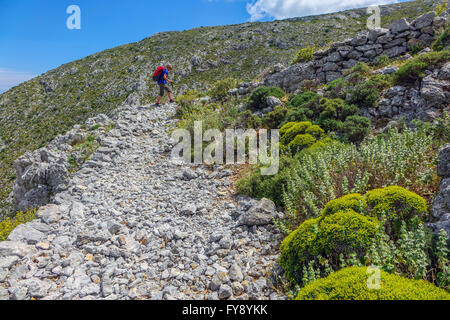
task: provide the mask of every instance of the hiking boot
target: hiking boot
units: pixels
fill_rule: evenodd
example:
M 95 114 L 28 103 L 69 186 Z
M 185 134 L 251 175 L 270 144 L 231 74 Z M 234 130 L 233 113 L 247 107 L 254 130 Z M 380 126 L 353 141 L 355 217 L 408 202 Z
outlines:
M 170 103 L 174 103 L 174 102 L 173 98 L 171 101 L 170 99 Z
M 156 106 L 160 106 L 160 103 L 156 102 L 158 103 L 153 104 Z

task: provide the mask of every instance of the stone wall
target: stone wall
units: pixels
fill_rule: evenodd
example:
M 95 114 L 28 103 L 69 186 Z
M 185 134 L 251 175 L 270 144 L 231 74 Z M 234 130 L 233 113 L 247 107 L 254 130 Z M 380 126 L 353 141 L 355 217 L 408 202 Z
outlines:
M 354 38 L 339 42 L 332 43 L 328 49 L 315 52 L 313 61 L 296 64 L 287 68 L 276 67 L 272 73 L 267 75 L 264 81 L 265 86 L 278 86 L 289 92 L 296 92 L 303 80 L 317 80 L 321 82 L 329 82 L 341 77 L 344 70 L 349 69 L 359 62 L 372 63 L 381 55 L 385 55 L 391 58 L 397 58 L 411 50 L 412 48 L 429 46 L 435 38 L 435 31 L 441 30 L 446 23 L 449 12 L 448 10 L 438 16 L 433 12 L 427 13 L 417 18 L 410 23 L 405 18 L 395 21 L 388 29 L 380 28 L 361 32 Z

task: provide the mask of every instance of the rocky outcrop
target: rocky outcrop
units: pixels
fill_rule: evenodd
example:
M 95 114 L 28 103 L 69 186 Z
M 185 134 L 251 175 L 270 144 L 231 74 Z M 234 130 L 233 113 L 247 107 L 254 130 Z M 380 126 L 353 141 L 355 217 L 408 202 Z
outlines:
M 443 21 L 447 19 L 448 13 L 444 12 L 437 18 L 435 12 L 430 12 L 419 17 L 410 23 L 404 18 L 396 21 L 387 29 L 380 28 L 361 32 L 354 38 L 339 42 L 332 43 L 326 50 L 321 50 L 314 53 L 314 60 L 310 62 L 297 64 L 266 76 L 264 81 L 264 85 L 281 87 L 288 92 L 293 92 L 298 89 L 304 80 L 317 80 L 321 82 L 329 82 L 341 77 L 344 70 L 349 69 L 359 62 L 372 63 L 381 55 L 386 55 L 390 58 L 396 58 L 404 54 L 414 47 L 419 46 L 427 47 L 434 39 L 436 34 L 434 30 L 442 27 Z
M 447 63 L 441 67 L 429 72 L 429 74 L 411 86 L 404 86 L 398 85 L 383 91 L 380 95 L 376 108 L 364 108 L 360 109 L 360 113 L 374 121 L 380 120 L 395 121 L 401 120 L 407 123 L 414 119 L 418 119 L 424 121 L 432 121 L 442 117 L 443 112 L 450 112 L 450 106 L 448 102 L 450 99 L 450 63 Z
M 450 142 L 442 147 L 439 153 L 439 163 L 437 167 L 437 173 L 442 179 L 440 187 L 439 192 L 433 202 L 431 209 L 431 214 L 434 222 L 427 224 L 430 229 L 436 233 L 439 233 L 441 229 L 445 230 L 450 239 Z
M 112 121 L 105 115 L 101 114 L 93 118 L 89 119 L 84 127 L 78 126 L 63 135 L 59 135 L 46 147 L 30 152 L 28 151 L 14 162 L 14 167 L 16 171 L 16 179 L 13 188 L 14 207 L 16 211 L 24 211 L 34 207 L 38 207 L 46 204 L 50 202 L 53 195 L 65 189 L 70 173 L 74 165 L 81 164 L 87 156 L 83 150 L 78 150 L 76 147 L 86 141 L 90 135 L 95 139 L 100 139 L 105 132 L 105 127 Z

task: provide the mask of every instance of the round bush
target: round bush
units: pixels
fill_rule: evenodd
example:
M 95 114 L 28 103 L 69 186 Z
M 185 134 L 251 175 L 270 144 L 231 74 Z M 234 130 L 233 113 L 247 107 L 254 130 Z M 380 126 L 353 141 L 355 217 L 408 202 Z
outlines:
M 317 140 L 311 135 L 309 134 L 298 134 L 288 145 L 292 151 L 297 152 L 298 152 L 313 145 Z
M 423 280 L 415 280 L 388 273 L 382 270 L 380 272 L 380 289 L 369 289 L 368 284 L 369 277 L 373 276 L 373 271 L 368 271 L 368 267 L 350 267 L 331 273 L 328 277 L 316 280 L 308 284 L 299 291 L 296 300 L 450 300 L 450 294 L 444 290 L 439 288 L 428 282 Z M 374 283 L 370 280 L 369 283 Z
M 315 244 L 318 225 L 318 219 L 310 219 L 305 221 L 294 231 L 285 238 L 280 247 L 280 253 L 279 264 L 282 268 L 287 279 L 297 283 L 301 281 L 302 275 L 301 275 L 303 266 L 307 264 L 309 260 L 313 259 L 316 255 L 315 253 L 316 248 Z
M 362 116 L 354 115 L 346 118 L 342 126 L 342 131 L 347 139 L 351 142 L 360 142 L 369 134 L 370 130 L 371 121 L 367 118 Z
M 276 106 L 273 111 L 269 112 L 264 118 L 264 122 L 267 127 L 270 128 L 278 128 L 283 121 L 285 120 L 288 110 L 285 106 Z
M 290 100 L 289 105 L 291 107 L 298 108 L 303 107 L 307 104 L 316 100 L 320 97 L 319 96 L 316 92 L 308 91 L 310 92 L 306 92 L 299 94 L 296 95 Z
M 283 268 L 286 278 L 295 283 L 301 283 L 303 266 L 308 266 L 310 261 L 315 259 L 320 255 L 327 258 L 330 262 L 331 266 L 336 269 L 339 267 L 339 254 L 350 255 L 348 254 L 355 253 L 360 260 L 364 255 L 366 250 L 377 231 L 379 223 L 376 218 L 363 216 L 351 210 L 337 212 L 332 215 L 321 218 L 307 220 L 300 225 L 298 229 L 291 233 L 282 243 L 280 247 L 280 256 L 279 265 Z
M 320 126 L 316 125 L 313 125 L 306 129 L 305 133 L 311 135 L 317 139 L 320 139 L 324 137 L 325 136 L 325 132 Z
M 280 128 L 279 132 L 280 136 L 283 136 L 287 131 L 288 130 L 298 122 L 289 122 L 285 124 Z
M 362 258 L 371 242 L 378 230 L 379 226 L 379 222 L 377 218 L 364 216 L 356 212 L 351 209 L 347 209 L 328 216 L 323 217 L 319 224 L 319 228 L 316 243 L 323 255 L 329 257 L 333 261 L 337 262 L 340 254 L 348 255 L 355 252 L 358 258 Z
M 367 203 L 365 199 L 362 195 L 358 193 L 349 194 L 337 199 L 332 200 L 328 202 L 322 212 L 322 216 L 326 216 L 331 215 L 337 212 L 342 210 L 351 209 L 360 214 L 365 215 L 367 208 Z
M 312 125 L 310 121 L 305 121 L 303 122 L 298 122 L 292 125 L 286 130 L 284 132 L 281 137 L 281 141 L 280 142 L 285 145 L 288 145 L 297 135 L 304 134 L 307 129 Z
M 424 218 L 427 214 L 427 201 L 415 193 L 398 186 L 389 186 L 381 189 L 373 189 L 365 194 L 365 198 L 369 206 L 370 212 L 372 216 L 380 216 L 384 213 L 387 219 L 393 221 L 399 220 L 402 221 L 406 221 L 415 217 Z

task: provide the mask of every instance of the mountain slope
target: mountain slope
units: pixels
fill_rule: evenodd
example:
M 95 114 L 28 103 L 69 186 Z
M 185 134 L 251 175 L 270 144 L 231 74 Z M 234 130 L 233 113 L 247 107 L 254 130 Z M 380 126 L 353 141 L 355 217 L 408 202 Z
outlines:
M 0 96 L 0 201 L 3 208 L 8 206 L 5 200 L 11 191 L 11 185 L 15 178 L 12 162 L 26 151 L 44 146 L 56 136 L 69 130 L 72 126 L 100 113 L 109 113 L 134 92 L 145 103 L 154 98 L 155 90 L 150 77 L 156 66 L 163 62 L 171 62 L 175 67 L 176 93 L 192 88 L 203 89 L 216 80 L 228 77 L 249 80 L 257 77 L 268 67 L 277 63 L 289 64 L 300 47 L 340 40 L 350 37 L 365 28 L 366 16 L 364 8 L 333 14 L 260 23 L 247 23 L 238 25 L 200 28 L 181 32 L 163 32 L 138 42 L 107 50 L 61 66 L 10 90 Z M 429 10 L 436 1 L 414 1 L 382 7 L 382 25 L 385 26 L 399 17 L 414 17 Z

